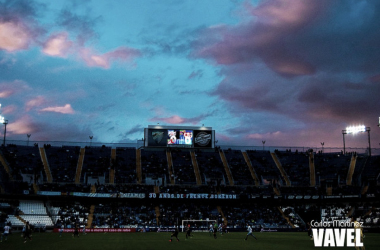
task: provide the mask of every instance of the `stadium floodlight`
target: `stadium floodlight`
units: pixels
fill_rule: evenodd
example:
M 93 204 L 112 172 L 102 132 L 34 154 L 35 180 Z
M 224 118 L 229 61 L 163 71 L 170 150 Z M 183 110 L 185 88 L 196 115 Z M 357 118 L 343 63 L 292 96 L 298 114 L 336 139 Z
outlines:
M 5 145 L 6 141 L 6 125 L 8 124 L 8 120 L 6 118 L 5 120 L 3 116 L 0 120 L 1 120 L 1 121 L 4 125 L 4 137 L 3 142 L 4 148 L 6 144 Z
M 366 127 L 363 125 L 359 125 L 361 126 L 355 126 L 347 127 L 346 129 L 346 133 L 349 134 L 355 134 L 359 132 L 364 132 L 366 131 Z
M 367 127 L 363 125 L 358 125 L 360 126 L 352 126 L 348 127 L 344 130 L 342 130 L 343 138 L 343 144 L 344 156 L 345 154 L 345 134 L 355 134 L 361 132 L 368 132 L 368 141 L 369 145 L 368 150 L 369 156 L 371 156 L 371 152 L 370 137 L 370 127 Z

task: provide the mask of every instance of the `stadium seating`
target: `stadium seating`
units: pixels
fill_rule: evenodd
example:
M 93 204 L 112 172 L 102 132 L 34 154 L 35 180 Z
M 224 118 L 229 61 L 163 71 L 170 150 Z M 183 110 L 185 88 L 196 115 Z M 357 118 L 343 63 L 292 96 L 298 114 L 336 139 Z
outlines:
M 379 197 L 380 156 L 368 156 L 360 154 L 336 152 L 337 153 L 275 151 L 278 163 L 282 166 L 286 176 L 281 173 L 269 151 L 259 150 L 210 149 L 204 150 L 176 149 L 151 149 L 141 148 L 138 155 L 136 148 L 120 147 L 114 148 L 115 155 L 111 161 L 111 147 L 86 147 L 79 181 L 75 184 L 75 178 L 80 151 L 80 147 L 68 146 L 53 146 L 46 144 L 44 146 L 52 177 L 51 183 L 47 180 L 37 146 L 8 145 L 0 148 L 1 153 L 7 166 L 0 165 L 0 183 L 1 195 L 6 198 L 4 202 L 0 202 L 1 223 L 10 222 L 15 226 L 23 226 L 25 221 L 41 225 L 72 228 L 74 225 L 113 228 L 117 227 L 164 226 L 170 227 L 182 220 L 219 220 L 227 221 L 230 228 L 244 228 L 248 222 L 255 227 L 291 229 L 306 228 L 305 222 L 310 220 L 313 214 L 317 214 L 320 220 L 335 220 L 348 221 L 351 215 L 371 227 L 379 227 L 380 205 L 366 198 Z M 240 200 L 196 200 L 192 203 L 188 200 L 162 199 L 151 200 L 146 197 L 152 194 L 181 194 L 234 195 Z M 331 199 L 325 204 L 313 204 L 313 199 L 322 199 L 328 196 L 332 198 L 360 197 L 365 200 L 358 204 Z M 310 154 L 314 156 L 316 186 L 311 188 L 310 171 Z M 143 194 L 144 199 L 118 199 L 119 194 Z M 278 205 L 270 204 L 287 198 L 297 200 L 295 204 Z M 352 156 L 356 156 L 355 167 L 349 172 Z M 107 202 L 94 197 L 112 197 L 117 199 Z M 139 184 L 137 170 L 141 162 L 141 182 Z M 110 169 L 114 170 L 113 182 L 109 179 Z M 352 182 L 347 186 L 347 176 L 352 174 Z M 255 183 L 253 171 L 256 175 L 260 183 Z M 286 177 L 290 179 L 291 186 L 287 186 Z M 32 184 L 37 184 L 37 195 Z M 50 194 L 48 201 L 41 198 Z M 252 171 L 247 163 L 247 159 L 252 165 Z M 92 221 L 88 220 L 91 213 Z M 176 184 L 171 181 L 172 176 Z M 18 197 L 12 200 L 13 195 Z M 28 199 L 28 195 L 34 199 Z

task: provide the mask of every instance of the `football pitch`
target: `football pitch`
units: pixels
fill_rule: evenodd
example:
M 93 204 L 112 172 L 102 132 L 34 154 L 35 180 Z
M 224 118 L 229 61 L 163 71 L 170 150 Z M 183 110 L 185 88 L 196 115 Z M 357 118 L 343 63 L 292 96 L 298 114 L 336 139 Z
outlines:
M 90 233 L 86 235 L 80 234 L 80 238 L 73 238 L 70 233 L 64 233 L 60 238 L 58 233 L 34 233 L 32 241 L 28 241 L 24 244 L 20 233 L 14 233 L 8 237 L 8 240 L 0 243 L 0 249 L 13 250 L 25 249 L 32 250 L 85 250 L 89 249 L 114 250 L 125 249 L 138 250 L 142 249 L 163 250 L 204 250 L 211 250 L 215 249 L 220 250 L 227 249 L 250 250 L 254 249 L 270 250 L 315 249 L 313 241 L 308 237 L 306 232 L 302 233 L 290 233 L 266 232 L 262 233 L 258 232 L 254 233 L 258 240 L 251 237 L 246 241 L 244 239 L 247 233 L 239 232 L 228 233 L 222 236 L 218 233 L 218 238 L 215 239 L 207 233 L 193 233 L 194 236 L 189 239 L 185 240 L 185 233 L 180 233 L 179 236 L 180 241 L 178 242 L 173 238 L 173 242 L 169 242 L 171 233 L 167 232 L 152 233 Z M 364 240 L 365 250 L 380 249 L 380 234 L 367 234 Z M 339 249 L 356 249 L 352 248 L 340 247 Z

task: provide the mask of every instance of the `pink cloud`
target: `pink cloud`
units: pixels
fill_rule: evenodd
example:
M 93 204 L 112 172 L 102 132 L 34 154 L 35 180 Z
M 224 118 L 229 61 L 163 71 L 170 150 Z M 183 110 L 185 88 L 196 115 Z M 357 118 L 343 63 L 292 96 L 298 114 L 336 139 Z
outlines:
M 7 131 L 8 131 L 14 134 L 26 134 L 31 133 L 35 131 L 35 127 L 30 117 L 26 116 L 23 117 L 19 119 L 14 122 L 10 122 L 7 127 Z
M 16 112 L 17 108 L 15 105 L 7 105 L 9 106 L 2 107 L 0 111 L 1 113 L 5 115 L 6 114 L 10 114 Z
M 312 14 L 315 10 L 314 8 L 316 7 L 314 3 L 301 0 L 271 0 L 263 3 L 256 8 L 249 8 L 252 15 L 253 15 L 259 18 L 259 22 L 266 24 L 273 27 L 278 27 L 282 28 L 292 26 L 290 27 L 295 27 L 302 26 L 306 20 L 310 18 L 310 14 Z
M 26 111 L 30 111 L 31 109 L 35 107 L 40 106 L 44 103 L 45 103 L 45 98 L 41 96 L 39 96 L 35 98 L 28 101 L 25 106 L 26 106 Z
M 0 98 L 6 98 L 10 96 L 14 93 L 14 91 L 10 89 L 6 90 L 4 90 L 0 91 Z
M 262 140 L 260 139 L 273 138 L 277 138 L 282 136 L 282 133 L 279 131 L 277 131 L 272 133 L 258 134 L 260 133 L 248 134 L 247 137 L 249 139 L 258 139 Z
M 174 116 L 166 118 L 162 118 L 164 119 L 162 120 L 172 124 L 181 124 L 185 122 L 185 119 L 177 115 L 174 115 Z
M 112 62 L 116 60 L 118 60 L 126 62 L 131 61 L 135 58 L 139 56 L 141 56 L 141 52 L 139 50 L 131 48 L 124 47 L 120 47 L 112 51 L 102 54 L 97 54 L 87 48 L 83 48 L 80 53 L 81 58 L 85 61 L 88 66 L 93 67 L 100 67 L 106 69 L 110 68 Z
M 25 90 L 30 89 L 28 85 L 22 81 L 18 80 L 15 80 L 11 82 L 6 82 L 0 83 L 0 98 L 7 98 L 17 93 L 21 92 Z
M 151 118 L 150 121 L 155 122 L 162 122 L 170 124 L 194 124 L 192 125 L 200 124 L 202 120 L 203 120 L 207 117 L 211 116 L 211 114 L 203 114 L 201 115 L 196 117 L 188 118 L 181 117 L 177 115 L 175 115 L 168 117 L 162 117 L 164 118 L 158 117 Z
M 43 46 L 43 52 L 48 55 L 53 56 L 62 57 L 66 57 L 70 49 L 73 45 L 73 41 L 72 43 L 68 38 L 68 34 L 65 32 L 60 32 L 62 33 L 55 34 L 49 37 L 48 39 Z
M 13 52 L 18 50 L 22 50 L 28 48 L 29 44 L 33 37 L 29 28 L 20 21 L 10 21 L 8 22 L 0 22 L 0 50 L 5 50 L 9 52 Z
M 40 111 L 47 112 L 53 112 L 65 114 L 74 114 L 75 112 L 72 108 L 70 104 L 66 104 L 65 106 L 61 107 L 57 106 L 53 107 L 48 107 L 40 110 Z
M 184 123 L 186 119 L 181 117 L 177 115 L 174 115 L 174 116 L 163 118 L 156 118 L 150 119 L 156 121 L 160 121 L 165 122 L 171 124 L 182 124 Z
M 216 136 L 215 136 L 218 142 L 218 143 L 223 142 L 231 142 L 232 140 L 233 139 L 229 136 L 224 134 L 218 133 L 217 132 Z

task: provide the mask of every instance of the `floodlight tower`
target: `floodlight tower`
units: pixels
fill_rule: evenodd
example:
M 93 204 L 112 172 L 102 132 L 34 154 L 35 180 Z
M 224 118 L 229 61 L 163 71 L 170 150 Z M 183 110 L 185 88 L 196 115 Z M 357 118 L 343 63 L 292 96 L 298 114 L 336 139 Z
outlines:
M 342 130 L 343 138 L 343 153 L 345 156 L 345 134 L 347 134 L 347 130 Z
M 356 126 L 348 127 L 344 130 L 342 130 L 343 138 L 343 143 L 344 155 L 345 153 L 345 134 L 351 134 L 351 133 L 355 134 L 359 132 L 368 132 L 368 144 L 369 142 L 368 152 L 369 156 L 371 156 L 371 152 L 370 135 L 370 127 L 366 127 L 363 125 L 361 126 Z
M 366 132 L 368 132 L 368 138 L 369 148 L 368 151 L 370 157 L 371 155 L 371 151 L 370 136 L 370 127 L 366 127 Z
M 264 146 L 266 141 L 262 141 L 263 147 L 263 152 L 264 150 Z
M 4 124 L 4 135 L 3 144 L 5 147 L 6 137 L 6 125 L 8 124 L 8 120 L 4 118 L 4 117 L 0 115 L 0 123 Z M 1 109 L 1 105 L 0 103 L 0 107 Z
M 5 145 L 6 141 L 6 125 L 8 124 L 8 120 L 6 119 L 3 118 L 5 117 L 1 117 L 1 120 L 4 125 L 4 135 L 3 144 L 5 147 L 6 143 Z

